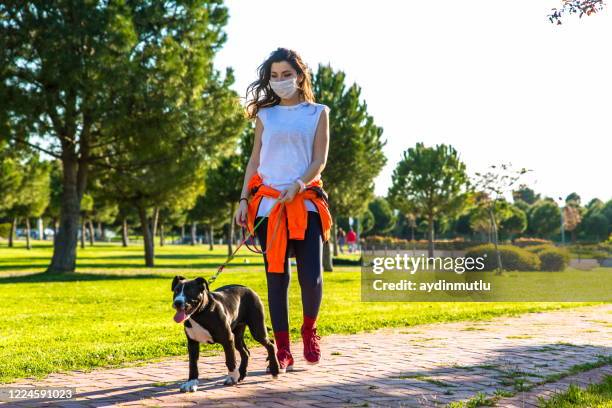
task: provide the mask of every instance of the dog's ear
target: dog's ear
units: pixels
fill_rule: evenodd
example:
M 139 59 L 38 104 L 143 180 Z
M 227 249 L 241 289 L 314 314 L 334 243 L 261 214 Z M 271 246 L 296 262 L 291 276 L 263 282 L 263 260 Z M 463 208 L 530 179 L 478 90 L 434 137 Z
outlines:
M 195 282 L 199 284 L 201 288 L 202 292 L 204 290 L 208 291 L 209 289 L 208 283 L 205 278 L 199 277 L 195 279 Z
M 172 282 L 171 290 L 174 291 L 176 287 L 180 281 L 186 279 L 182 276 L 178 275 L 176 276 L 175 276 Z

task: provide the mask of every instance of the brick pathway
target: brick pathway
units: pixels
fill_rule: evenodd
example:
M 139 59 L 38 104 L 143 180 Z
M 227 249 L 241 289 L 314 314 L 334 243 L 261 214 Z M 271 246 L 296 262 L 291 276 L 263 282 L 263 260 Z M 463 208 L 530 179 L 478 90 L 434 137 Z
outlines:
M 148 365 L 115 369 L 102 369 L 87 373 L 77 372 L 54 374 L 41 381 L 23 380 L 18 383 L 42 386 L 76 386 L 78 398 L 62 405 L 54 402 L 52 406 L 151 406 L 174 407 L 182 406 L 271 407 L 433 407 L 445 406 L 453 401 L 468 400 L 480 392 L 490 396 L 503 390 L 515 393 L 546 380 L 549 376 L 564 373 L 577 364 L 594 363 L 603 356 L 612 356 L 612 304 L 549 312 L 525 314 L 517 317 L 497 318 L 489 321 L 431 324 L 398 329 L 382 329 L 371 333 L 325 336 L 322 341 L 323 358 L 319 366 L 308 366 L 303 361 L 300 342 L 295 342 L 292 349 L 296 362 L 296 370 L 273 379 L 264 372 L 266 361 L 261 347 L 251 347 L 250 374 L 237 386 L 221 386 L 226 370 L 221 356 L 202 357 L 200 361 L 200 389 L 196 393 L 180 394 L 177 385 L 184 380 L 187 373 L 187 357 L 172 358 Z M 498 406 L 533 407 L 533 394 L 518 393 L 515 398 L 503 398 Z M 550 392 L 552 386 L 548 385 L 541 392 Z M 608 366 L 600 370 L 612 371 Z M 34 406 L 30 403 L 19 406 Z

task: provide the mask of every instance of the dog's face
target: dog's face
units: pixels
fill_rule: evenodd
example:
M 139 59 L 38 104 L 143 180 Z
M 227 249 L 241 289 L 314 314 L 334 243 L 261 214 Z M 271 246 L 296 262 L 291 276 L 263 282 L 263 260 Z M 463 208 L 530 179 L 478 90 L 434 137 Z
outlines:
M 208 284 L 204 278 L 199 277 L 192 280 L 188 280 L 181 276 L 175 276 L 172 282 L 173 300 L 173 307 L 175 308 L 176 312 L 174 319 L 178 324 L 189 318 L 198 306 L 204 306 L 207 299 L 204 293 L 208 291 Z

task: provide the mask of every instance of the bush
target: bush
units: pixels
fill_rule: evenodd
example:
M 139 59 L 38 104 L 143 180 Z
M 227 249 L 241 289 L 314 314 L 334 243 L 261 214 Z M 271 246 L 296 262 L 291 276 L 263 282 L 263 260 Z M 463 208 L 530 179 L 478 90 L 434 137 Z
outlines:
M 551 249 L 555 249 L 554 245 L 547 244 L 543 244 L 541 245 L 533 245 L 524 247 L 524 249 L 530 252 L 538 255 L 543 251 Z
M 503 269 L 509 271 L 532 271 L 540 269 L 541 262 L 538 256 L 524 249 L 509 245 L 498 245 L 501 256 L 502 264 Z M 497 257 L 494 244 L 486 244 L 472 248 L 467 251 L 465 256 L 475 258 L 480 257 L 484 257 L 484 271 L 489 271 L 497 269 Z
M 416 240 L 413 242 L 410 240 L 392 237 L 373 235 L 362 238 L 361 241 L 362 245 L 369 249 L 374 248 L 379 249 L 386 248 L 389 250 L 410 250 L 414 248 L 421 250 L 428 249 L 428 240 Z M 479 244 L 466 241 L 462 238 L 456 238 L 452 239 L 448 239 L 434 240 L 434 246 L 436 250 L 460 250 L 472 247 Z
M 541 271 L 563 271 L 567 266 L 569 262 L 570 257 L 568 252 L 558 248 L 552 247 L 543 250 L 538 254 L 541 262 Z
M 515 246 L 522 247 L 546 245 L 552 245 L 552 241 L 544 239 L 534 238 L 518 238 L 512 241 Z

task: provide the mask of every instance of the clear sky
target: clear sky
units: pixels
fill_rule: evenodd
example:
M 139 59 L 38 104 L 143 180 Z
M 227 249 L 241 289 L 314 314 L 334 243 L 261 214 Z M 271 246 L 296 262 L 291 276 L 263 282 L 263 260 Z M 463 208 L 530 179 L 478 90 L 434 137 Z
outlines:
M 296 49 L 313 71 L 322 62 L 346 73 L 349 83 L 356 82 L 362 89 L 362 96 L 377 124 L 383 127 L 388 163 L 376 180 L 376 194 L 385 195 L 390 183 L 392 172 L 403 151 L 420 141 L 428 145 L 449 143 L 458 150 L 470 173 L 485 170 L 488 165 L 504 162 L 534 170 L 525 181 L 538 192 L 555 198 L 577 191 L 585 202 L 595 197 L 605 200 L 612 199 L 612 22 L 610 5 L 599 15 L 587 17 L 568 16 L 562 26 L 550 24 L 546 18 L 550 9 L 559 5 L 562 0 L 378 1 L 236 1 L 227 1 L 229 9 L 228 41 L 217 57 L 216 67 L 233 66 L 237 79 L 234 89 L 244 96 L 247 85 L 256 79 L 256 67 L 278 46 Z

